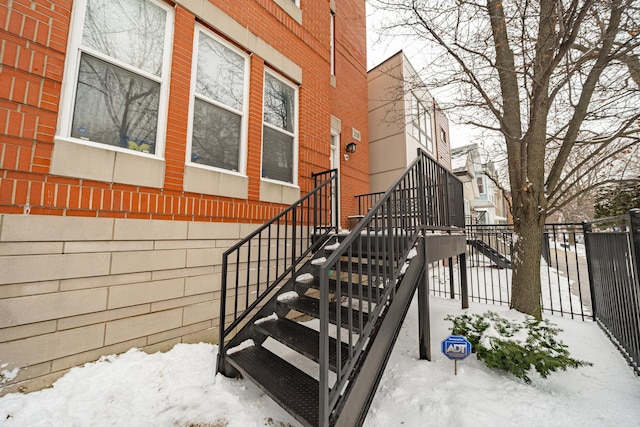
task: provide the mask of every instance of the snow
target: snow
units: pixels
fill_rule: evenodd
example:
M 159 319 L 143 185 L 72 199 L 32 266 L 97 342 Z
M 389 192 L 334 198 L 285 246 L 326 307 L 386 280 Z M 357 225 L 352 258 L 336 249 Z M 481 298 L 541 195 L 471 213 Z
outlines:
M 249 339 L 248 339 L 239 344 L 238 346 L 234 347 L 228 349 L 226 353 L 228 355 L 233 355 L 233 354 L 241 351 L 247 348 L 255 346 L 255 342 L 253 340 Z
M 283 302 L 295 299 L 299 297 L 298 293 L 294 291 L 291 291 L 280 294 L 277 298 L 278 301 Z M 296 280 L 301 283 L 305 282 L 305 280 L 301 281 L 302 280 Z M 311 281 L 313 278 L 313 276 L 311 276 Z
M 297 276 L 296 278 L 296 282 L 301 283 L 306 283 L 310 282 L 314 280 L 314 278 L 313 274 L 309 273 L 304 273 L 302 274 Z
M 324 249 L 328 251 L 333 251 L 337 249 L 340 245 L 339 239 L 337 237 L 336 240 L 333 244 L 326 245 L 325 244 Z
M 592 362 L 593 366 L 552 374 L 547 380 L 531 374 L 532 382 L 530 386 L 508 374 L 490 370 L 473 355 L 457 364 L 458 374 L 454 376 L 453 363 L 440 353 L 440 342 L 449 335 L 450 322 L 443 319 L 449 314 L 496 312 L 506 317 L 523 320 L 523 316 L 502 306 L 472 304 L 469 310 L 461 311 L 459 301 L 438 298 L 431 296 L 432 362 L 418 359 L 417 301 L 413 302 L 364 425 L 368 427 L 405 426 L 541 426 L 625 426 L 640 425 L 640 379 L 634 375 L 622 357 L 596 324 L 557 317 L 547 317 L 565 331 L 559 337 L 568 345 L 572 357 Z M 0 423 L 3 427 L 30 426 L 51 427 L 84 426 L 216 426 L 298 426 L 294 419 L 247 380 L 231 379 L 215 373 L 217 345 L 202 344 L 179 344 L 166 353 L 147 354 L 135 349 L 118 356 L 112 355 L 72 369 L 51 388 L 28 394 L 13 393 L 0 398 Z
M 311 263 L 313 265 L 321 265 L 326 261 L 326 257 L 322 257 L 312 260 Z

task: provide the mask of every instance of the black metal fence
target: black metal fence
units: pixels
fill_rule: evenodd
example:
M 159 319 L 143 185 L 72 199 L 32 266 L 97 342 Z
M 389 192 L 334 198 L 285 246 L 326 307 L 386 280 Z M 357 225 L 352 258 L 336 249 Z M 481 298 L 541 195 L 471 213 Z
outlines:
M 638 375 L 640 375 L 640 215 L 640 209 L 634 209 L 627 215 L 595 221 L 587 225 L 586 240 L 586 250 L 589 261 L 589 270 L 592 281 L 592 296 L 595 319 L 618 347 Z
M 581 320 L 596 320 L 628 360 L 635 371 L 639 374 L 640 354 L 640 209 L 634 209 L 628 215 L 584 223 L 546 224 L 542 244 L 541 274 L 542 284 L 542 308 L 545 313 Z M 509 305 L 511 293 L 511 259 L 514 242 L 514 233 L 511 225 L 467 224 L 466 228 L 467 240 L 467 253 L 466 274 L 470 301 L 490 304 Z M 459 266 L 457 262 L 440 262 L 430 266 L 431 280 L 431 292 L 438 296 L 456 298 L 461 297 Z
M 543 250 L 543 258 L 541 262 L 542 294 L 542 306 L 545 313 L 570 317 L 583 320 L 592 319 L 592 308 L 584 238 L 584 224 L 575 224 L 550 224 L 546 226 L 542 244 Z M 513 225 L 507 224 L 490 225 L 484 224 L 467 224 L 466 228 L 467 240 L 467 276 L 470 300 L 481 303 L 509 305 L 511 292 L 511 262 L 514 243 Z M 432 290 L 436 295 L 451 296 L 452 288 L 454 297 L 458 296 L 460 287 L 455 275 L 449 272 L 449 268 L 458 269 L 458 264 L 450 266 L 445 263 L 432 266 Z M 454 277 L 454 282 L 451 286 L 449 277 Z

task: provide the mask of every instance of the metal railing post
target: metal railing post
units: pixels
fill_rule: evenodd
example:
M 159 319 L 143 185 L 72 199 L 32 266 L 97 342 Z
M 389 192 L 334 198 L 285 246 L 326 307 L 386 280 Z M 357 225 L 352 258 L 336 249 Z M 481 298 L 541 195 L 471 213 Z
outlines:
M 466 253 L 459 254 L 459 261 L 460 279 L 461 301 L 461 308 L 465 309 L 469 307 L 469 297 L 467 276 Z
M 218 353 L 217 372 L 222 372 L 226 370 L 225 364 L 224 351 L 225 325 L 226 307 L 226 287 L 227 277 L 228 255 L 223 253 L 222 260 L 221 287 L 221 298 L 219 314 L 220 323 L 221 327 L 219 327 Z
M 419 193 L 420 215 L 420 219 L 421 225 L 427 225 L 427 210 L 426 191 L 425 168 L 424 155 L 420 149 L 418 149 L 418 154 L 421 160 L 418 165 L 419 169 L 418 177 L 419 183 Z
M 428 248 L 426 236 L 422 236 L 423 257 L 420 261 L 424 263 L 424 271 L 420 282 L 418 285 L 418 304 L 419 310 L 418 314 L 419 320 L 419 358 L 422 360 L 426 360 L 431 361 L 432 357 L 431 352 L 430 320 L 429 301 L 429 265 L 427 261 L 427 252 Z
M 584 222 L 582 223 L 585 245 L 585 255 L 587 262 L 587 269 L 588 273 L 591 302 L 592 319 L 596 322 L 597 310 L 597 304 L 596 297 L 594 276 L 593 271 L 593 260 L 590 249 L 590 235 L 592 231 L 592 226 L 590 223 Z
M 333 225 L 337 234 L 340 228 L 339 207 L 339 185 L 338 176 L 337 172 L 334 172 L 335 176 L 333 183 L 335 187 L 335 193 L 333 207 L 334 212 L 333 216 L 335 217 L 335 221 Z M 332 194 L 333 197 L 333 191 Z
M 629 215 L 630 228 L 631 236 L 631 247 L 633 262 L 635 268 L 636 286 L 640 291 L 640 209 L 635 208 L 630 210 Z

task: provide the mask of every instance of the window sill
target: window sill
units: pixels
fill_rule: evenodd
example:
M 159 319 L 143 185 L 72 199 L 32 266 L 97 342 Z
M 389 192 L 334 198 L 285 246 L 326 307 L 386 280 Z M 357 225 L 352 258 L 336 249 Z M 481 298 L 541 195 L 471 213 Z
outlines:
M 293 1 L 289 0 L 274 0 L 276 4 L 277 4 L 288 14 L 299 24 L 302 25 L 302 11 Z
M 228 172 L 210 169 L 187 164 L 185 167 L 185 172 L 184 187 L 185 191 L 204 194 L 244 199 L 248 199 L 248 181 L 247 177 L 233 172 Z
M 291 204 L 300 199 L 300 188 L 296 185 L 261 179 L 260 186 L 260 201 L 281 204 Z
M 146 187 L 163 188 L 165 163 L 164 159 L 147 155 L 131 153 L 84 144 L 60 138 L 55 138 L 50 173 L 57 175 L 107 182 L 112 182 Z

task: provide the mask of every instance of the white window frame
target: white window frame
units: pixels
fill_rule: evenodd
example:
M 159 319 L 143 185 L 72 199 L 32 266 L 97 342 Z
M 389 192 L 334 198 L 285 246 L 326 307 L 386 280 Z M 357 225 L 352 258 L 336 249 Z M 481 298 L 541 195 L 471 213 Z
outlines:
M 416 94 L 411 93 L 411 134 L 414 139 L 415 139 L 431 153 L 434 153 L 434 145 L 432 127 L 433 120 L 427 108 L 425 107 Z M 415 131 L 419 135 L 416 139 Z
M 263 76 L 263 81 L 262 124 L 262 143 L 260 169 L 261 180 L 276 183 L 282 185 L 297 186 L 298 182 L 298 142 L 299 135 L 298 131 L 299 113 L 299 87 L 278 73 L 273 70 L 265 68 Z M 264 156 L 264 132 L 263 130 L 265 126 L 285 134 L 293 137 L 292 174 L 292 182 L 282 181 L 267 178 L 262 176 L 262 167 Z M 288 86 L 294 89 L 295 105 L 294 111 L 295 119 L 293 124 L 295 132 L 291 133 L 278 127 L 265 122 L 264 117 L 264 95 L 266 84 L 266 78 L 267 74 L 279 80 Z
M 189 120 L 187 140 L 186 165 L 232 174 L 246 175 L 247 153 L 248 119 L 249 97 L 250 56 L 229 43 L 201 24 L 196 23 L 194 34 L 194 43 L 192 61 L 191 88 L 190 92 L 189 113 Z M 234 171 L 222 168 L 194 162 L 191 161 L 191 153 L 193 134 L 193 128 L 195 101 L 196 97 L 206 102 L 229 111 L 238 112 L 223 104 L 196 94 L 197 67 L 199 39 L 201 32 L 212 38 L 217 42 L 230 49 L 244 58 L 244 77 L 243 100 L 241 123 L 241 131 L 238 164 L 238 171 Z
M 145 0 L 167 12 L 167 18 L 165 24 L 165 36 L 163 54 L 163 65 L 160 77 L 135 68 L 128 64 L 83 45 L 82 40 L 87 0 L 75 0 L 72 13 L 70 34 L 68 42 L 64 76 L 61 94 L 60 112 L 57 129 L 56 138 L 103 149 L 154 158 L 164 158 L 168 110 L 169 84 L 173 41 L 174 15 L 174 10 L 164 3 L 156 0 Z M 160 92 L 158 110 L 158 118 L 156 136 L 156 148 L 154 154 L 141 152 L 98 142 L 72 137 L 71 133 L 81 55 L 83 53 L 116 66 L 160 84 Z
M 483 195 L 488 194 L 486 186 L 486 179 L 484 174 L 477 176 L 477 180 L 476 182 L 478 187 L 478 191 L 479 195 Z

